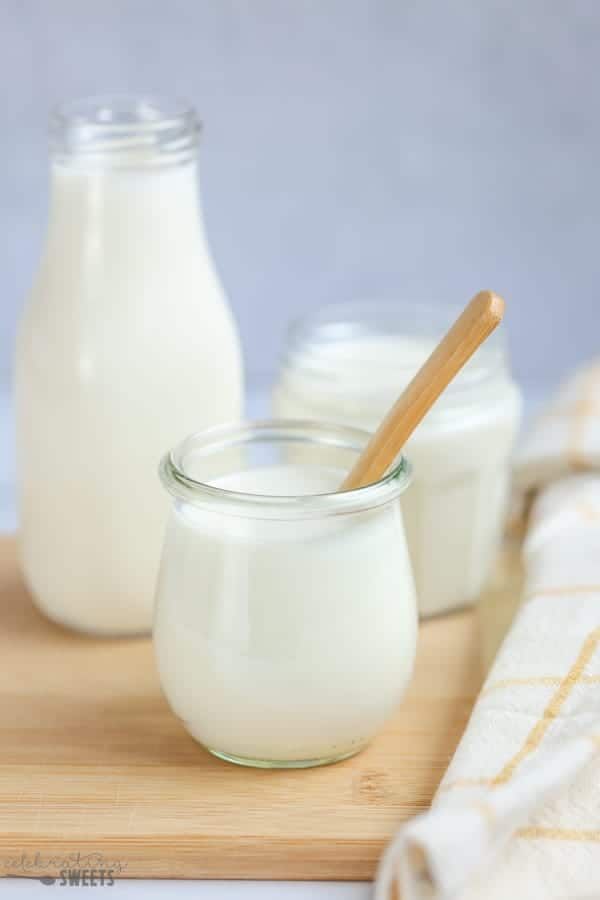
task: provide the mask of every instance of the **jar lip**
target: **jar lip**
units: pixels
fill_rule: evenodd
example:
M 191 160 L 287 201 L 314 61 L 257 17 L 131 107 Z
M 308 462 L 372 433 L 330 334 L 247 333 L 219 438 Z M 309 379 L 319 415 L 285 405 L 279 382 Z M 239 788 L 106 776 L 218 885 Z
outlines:
M 358 428 L 332 423 L 302 419 L 266 419 L 215 426 L 192 434 L 164 456 L 159 467 L 160 479 L 167 490 L 174 497 L 202 507 L 211 506 L 243 516 L 258 518 L 309 518 L 363 511 L 386 504 L 400 496 L 411 482 L 412 466 L 403 454 L 383 478 L 372 484 L 347 491 L 291 496 L 281 496 L 250 493 L 226 489 L 191 477 L 185 470 L 185 456 L 191 452 L 205 456 L 237 446 L 263 442 L 311 443 L 353 451 L 358 455 L 370 437 L 369 432 Z
M 91 95 L 61 102 L 50 113 L 49 128 L 51 150 L 55 158 L 62 159 L 77 157 L 87 160 L 111 158 L 112 164 L 150 163 L 181 161 L 192 158 L 196 148 L 201 127 L 195 108 L 186 101 L 157 94 L 116 94 Z
M 311 313 L 296 318 L 289 324 L 283 363 L 284 371 L 298 371 L 314 380 L 316 385 L 327 381 L 327 390 L 364 397 L 390 392 L 390 404 L 403 387 L 402 374 L 407 382 L 429 353 L 425 349 L 418 363 L 413 358 L 398 358 L 398 352 L 378 353 L 361 359 L 361 342 L 363 353 L 369 340 L 390 343 L 399 338 L 428 340 L 432 349 L 463 309 L 459 304 L 428 301 L 418 302 L 384 297 L 379 299 L 364 299 L 328 304 Z M 499 328 L 477 352 L 464 369 L 445 391 L 442 405 L 468 400 L 481 385 L 490 383 L 498 377 L 507 375 L 505 337 Z M 355 343 L 351 359 L 336 352 Z
M 322 304 L 316 310 L 294 317 L 288 327 L 288 336 L 293 338 L 301 336 L 301 332 L 323 325 L 339 325 L 353 319 L 368 321 L 372 316 L 384 317 L 396 324 L 402 316 L 411 314 L 416 322 L 425 326 L 430 330 L 430 317 L 442 317 L 442 327 L 449 327 L 457 316 L 462 312 L 465 305 L 454 301 L 448 303 L 433 299 L 421 300 L 397 297 L 381 296 L 371 298 L 365 297 Z M 497 340 L 500 332 L 495 331 L 489 340 Z

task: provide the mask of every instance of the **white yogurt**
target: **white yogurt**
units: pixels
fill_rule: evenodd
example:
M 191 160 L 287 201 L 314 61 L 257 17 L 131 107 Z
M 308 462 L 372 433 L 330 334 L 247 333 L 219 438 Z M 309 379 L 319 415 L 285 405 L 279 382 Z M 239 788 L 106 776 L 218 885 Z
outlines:
M 498 547 L 502 529 L 510 472 L 510 456 L 520 419 L 520 394 L 508 373 L 502 344 L 493 340 L 475 355 L 407 442 L 405 451 L 414 468 L 413 486 L 401 500 L 421 615 L 440 613 L 473 602 L 481 590 Z M 345 321 L 333 306 L 324 326 L 317 315 L 313 328 L 309 319 L 305 332 L 291 342 L 274 395 L 274 413 L 282 417 L 334 421 L 373 430 L 434 347 L 440 334 L 409 333 L 415 322 L 395 306 L 387 306 L 377 319 L 366 304 L 353 306 Z
M 338 759 L 356 752 L 374 736 L 397 705 L 412 672 L 416 638 L 416 603 L 398 499 L 374 507 L 332 516 L 336 504 L 321 496 L 322 512 L 298 519 L 285 503 L 275 518 L 263 518 L 260 505 L 246 505 L 244 513 L 177 501 L 168 528 L 158 587 L 154 639 L 161 682 L 169 703 L 193 736 L 216 754 L 253 764 L 306 765 Z M 293 498 L 336 490 L 346 471 L 311 465 L 276 464 L 222 476 L 211 483 L 222 490 Z

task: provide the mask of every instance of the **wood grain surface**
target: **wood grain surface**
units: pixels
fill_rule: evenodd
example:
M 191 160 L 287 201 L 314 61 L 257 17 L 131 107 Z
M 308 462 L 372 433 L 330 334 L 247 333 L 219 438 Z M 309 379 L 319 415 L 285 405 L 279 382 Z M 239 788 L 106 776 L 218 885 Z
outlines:
M 355 758 L 332 766 L 305 771 L 264 771 L 239 768 L 213 758 L 188 736 L 161 696 L 149 640 L 97 640 L 75 635 L 48 622 L 35 610 L 19 576 L 13 540 L 0 539 L 0 875 L 51 876 L 66 868 L 112 868 L 116 877 L 338 879 L 371 879 L 381 850 L 402 821 L 427 807 L 462 732 L 481 680 L 475 617 L 468 611 L 422 624 L 415 679 L 396 717 L 368 749 Z

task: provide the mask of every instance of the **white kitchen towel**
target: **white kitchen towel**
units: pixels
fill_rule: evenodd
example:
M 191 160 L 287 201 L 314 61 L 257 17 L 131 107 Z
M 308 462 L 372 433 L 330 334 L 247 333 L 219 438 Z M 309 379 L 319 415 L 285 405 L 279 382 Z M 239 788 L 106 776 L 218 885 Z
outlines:
M 399 896 L 404 900 L 536 900 L 600 898 L 600 364 L 581 371 L 565 385 L 526 439 L 518 455 L 516 480 L 522 492 L 533 497 L 524 544 L 525 592 L 519 611 L 483 687 L 463 737 L 429 811 L 405 824 L 382 858 L 374 892 L 378 900 Z

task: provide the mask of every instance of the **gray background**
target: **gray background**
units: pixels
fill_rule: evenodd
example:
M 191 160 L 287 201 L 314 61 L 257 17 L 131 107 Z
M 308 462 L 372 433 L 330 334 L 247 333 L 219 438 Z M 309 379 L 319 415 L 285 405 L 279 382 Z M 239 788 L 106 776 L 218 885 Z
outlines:
M 459 0 L 451 3 L 413 0 L 36 0 L 0 0 L 0 89 L 4 140 L 0 141 L 0 261 L 1 269 L 0 356 L 4 378 L 8 379 L 15 322 L 38 256 L 46 214 L 47 165 L 45 135 L 47 112 L 55 100 L 93 92 L 158 90 L 185 95 L 195 102 L 204 121 L 203 178 L 206 217 L 214 255 L 240 325 L 251 376 L 264 378 L 272 374 L 286 321 L 326 301 L 381 295 L 465 300 L 479 287 L 493 287 L 511 301 L 508 325 L 517 374 L 524 382 L 548 385 L 576 361 L 595 352 L 598 339 L 598 208 L 600 8 L 596 3 L 559 0 Z

